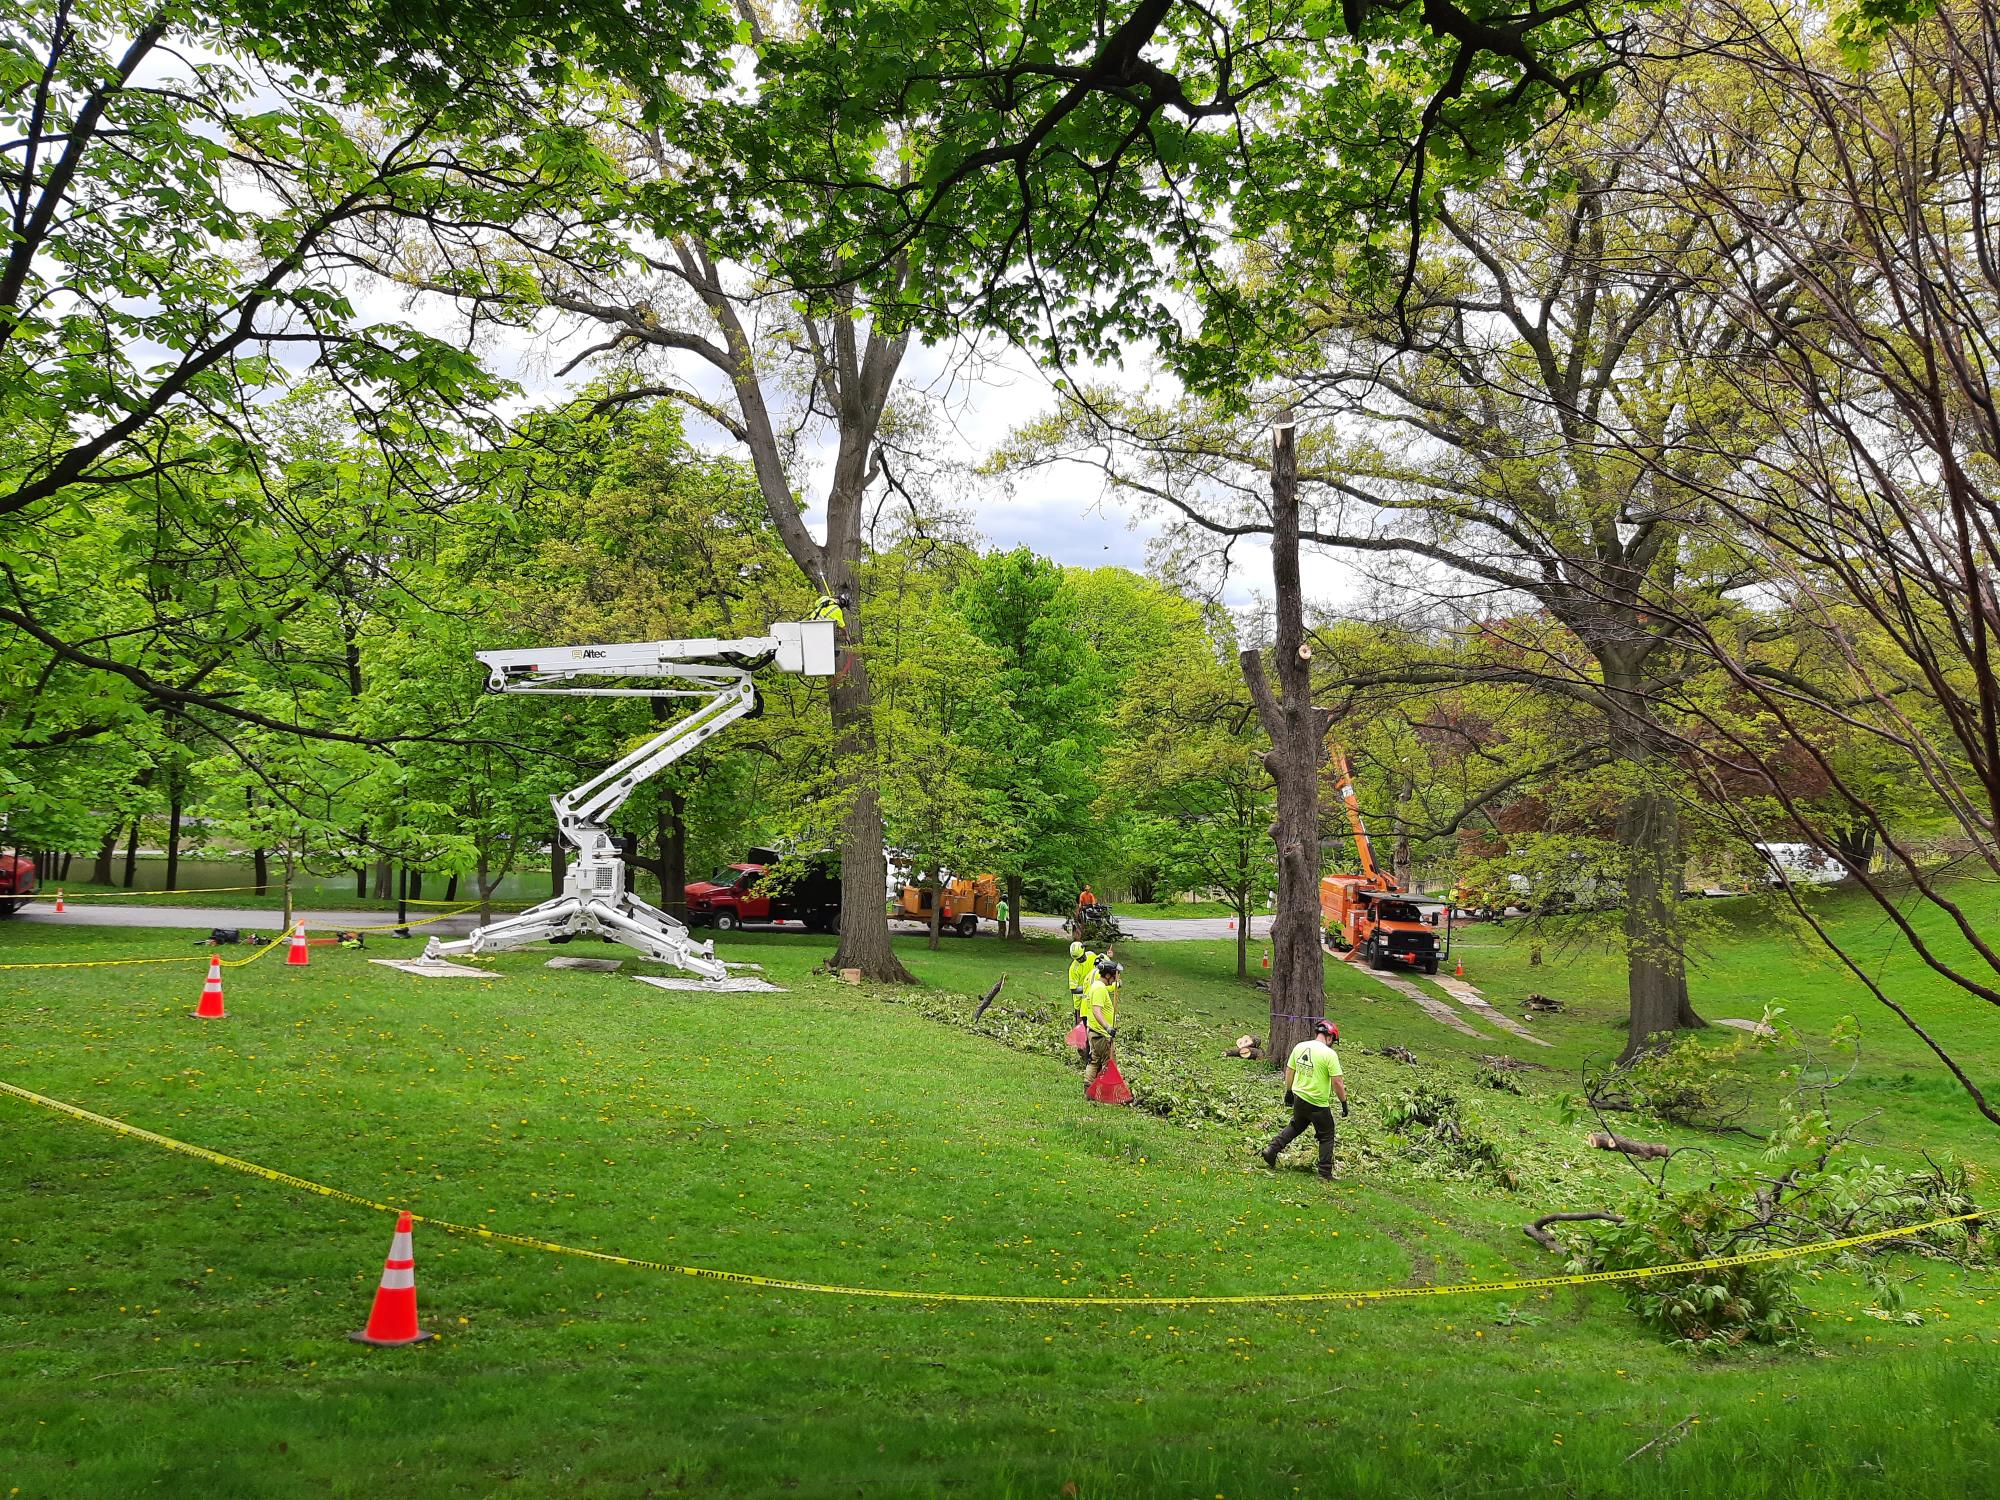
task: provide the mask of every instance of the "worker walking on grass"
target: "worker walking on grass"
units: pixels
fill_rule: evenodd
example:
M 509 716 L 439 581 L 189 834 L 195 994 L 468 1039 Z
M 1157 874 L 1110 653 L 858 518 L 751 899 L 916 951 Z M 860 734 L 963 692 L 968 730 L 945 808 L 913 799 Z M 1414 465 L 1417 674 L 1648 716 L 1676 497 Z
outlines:
M 1268 1167 L 1277 1168 L 1279 1155 L 1310 1127 L 1315 1133 L 1318 1149 L 1318 1175 L 1323 1179 L 1332 1180 L 1336 1127 L 1331 1105 L 1337 1096 L 1343 1118 L 1350 1112 L 1340 1062 L 1332 1043 L 1338 1040 L 1338 1029 L 1333 1023 L 1323 1020 L 1315 1024 L 1314 1035 L 1296 1045 L 1287 1060 L 1285 1101 L 1293 1110 L 1288 1124 L 1259 1155 Z
M 1003 895 L 998 900 L 996 907 L 996 921 L 999 936 L 1005 937 L 1007 933 L 1010 910 L 1008 899 Z
M 1084 1078 L 1086 1092 L 1112 1056 L 1117 1020 L 1117 983 L 1120 967 L 1108 954 L 1097 960 L 1094 978 L 1087 993 L 1085 1018 L 1088 1040 L 1088 1054 Z

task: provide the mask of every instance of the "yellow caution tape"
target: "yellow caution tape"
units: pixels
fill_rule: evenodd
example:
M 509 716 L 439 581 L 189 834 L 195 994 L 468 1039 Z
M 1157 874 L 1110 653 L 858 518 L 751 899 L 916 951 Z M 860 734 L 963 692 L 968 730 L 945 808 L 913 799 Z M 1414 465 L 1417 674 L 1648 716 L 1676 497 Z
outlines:
M 1916 1235 L 1934 1229 L 1988 1217 L 1990 1210 L 1978 1210 L 1909 1226 L 1870 1232 L 1803 1246 L 1782 1247 L 1661 1266 L 1468 1283 L 1354 1290 L 1172 1296 L 975 1293 L 838 1285 L 678 1264 L 565 1245 L 542 1239 L 411 1213 L 412 1219 L 438 1230 L 549 1253 L 584 1258 L 616 1265 L 774 1290 L 855 1298 L 959 1304 L 1073 1307 L 1169 1307 L 1347 1302 L 1353 1304 L 1437 1296 L 1525 1291 L 1683 1275 L 1705 1270 L 1785 1260 Z M 131 1138 L 270 1181 L 379 1212 L 401 1212 L 391 1205 L 169 1137 L 0 1080 L 0 1092 Z
M 205 888 L 140 889 L 116 892 L 102 892 L 58 893 L 66 904 L 70 904 L 124 900 L 139 900 L 161 896 L 202 895 L 258 891 L 261 887 L 251 885 L 235 887 Z M 52 901 L 57 897 L 48 895 L 44 887 L 34 893 L 39 900 Z M 263 889 L 269 892 L 269 882 Z
M 193 963 L 207 964 L 211 955 L 178 955 L 169 957 L 127 958 L 90 961 L 73 961 L 0 964 L 0 971 L 23 970 L 92 968 L 145 965 Z M 388 932 L 440 922 L 474 909 L 477 903 L 405 923 L 391 923 L 373 926 L 339 928 L 335 930 L 358 932 Z M 247 958 L 221 960 L 225 968 L 241 967 L 256 961 L 290 938 L 289 931 L 280 934 Z M 297 914 L 294 921 L 305 919 L 303 914 Z M 310 926 L 324 925 L 307 919 Z
M 476 909 L 478 902 L 456 906 L 451 910 L 428 917 L 406 922 L 396 922 L 360 927 L 336 927 L 337 931 L 364 932 L 386 932 L 427 925 L 446 920 Z
M 89 961 L 67 961 L 0 964 L 0 971 L 56 969 L 83 969 L 126 966 L 195 963 L 206 965 L 214 955 L 178 955 L 170 957 L 128 958 Z M 246 957 L 219 960 L 224 968 L 239 968 L 255 962 L 289 939 L 289 934 L 282 933 Z

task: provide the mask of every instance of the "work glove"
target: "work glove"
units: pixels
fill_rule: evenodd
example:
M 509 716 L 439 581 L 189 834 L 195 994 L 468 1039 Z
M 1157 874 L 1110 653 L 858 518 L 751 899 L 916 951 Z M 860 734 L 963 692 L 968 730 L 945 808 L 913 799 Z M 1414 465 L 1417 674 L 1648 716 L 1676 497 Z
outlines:
M 1287 1089 L 1283 1097 L 1283 1103 L 1288 1107 L 1293 1107 L 1296 1103 L 1296 1097 L 1293 1090 Z
M 1342 1118 L 1349 1116 L 1349 1105 L 1347 1099 L 1343 1098 L 1339 1101 Z

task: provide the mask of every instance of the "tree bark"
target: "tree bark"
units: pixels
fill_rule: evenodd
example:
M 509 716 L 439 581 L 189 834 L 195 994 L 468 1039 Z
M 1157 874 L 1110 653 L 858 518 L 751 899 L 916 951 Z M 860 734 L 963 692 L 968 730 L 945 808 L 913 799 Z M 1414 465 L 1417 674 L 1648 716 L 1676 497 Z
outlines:
M 666 788 L 660 798 L 658 818 L 658 843 L 660 858 L 661 908 L 684 923 L 687 915 L 686 891 L 687 871 L 686 795 L 677 788 Z
M 179 776 L 170 777 L 165 879 L 163 889 L 169 891 L 178 889 L 177 882 L 183 812 L 182 791 Z
M 887 873 L 883 819 L 876 785 L 877 751 L 870 681 L 861 645 L 864 637 L 860 594 L 854 574 L 859 551 L 859 482 L 849 496 L 829 504 L 827 559 L 829 591 L 850 595 L 839 667 L 830 689 L 835 761 L 854 790 L 841 827 L 842 902 L 840 936 L 832 967 L 858 969 L 865 982 L 914 984 L 915 980 L 892 950 L 885 900 Z M 844 517 L 851 509 L 855 529 L 850 539 Z M 834 494 L 840 498 L 843 489 L 837 481 Z
M 1019 940 L 1021 933 L 1021 920 L 1023 897 L 1023 879 L 1017 873 L 1006 876 L 1006 886 L 1008 906 L 1008 919 L 1004 936 L 1010 939 Z
M 392 862 L 386 855 L 378 858 L 374 864 L 373 891 L 374 900 L 388 900 L 392 894 Z
M 366 866 L 356 866 L 354 870 L 355 878 L 355 889 L 357 899 L 365 899 L 369 896 L 368 870 Z
M 559 825 L 551 822 L 550 860 L 551 899 L 561 896 L 563 886 L 566 864 L 563 841 Z
M 1330 718 L 1313 706 L 1299 564 L 1300 527 L 1297 464 L 1290 414 L 1274 430 L 1272 478 L 1272 553 L 1276 627 L 1274 665 L 1280 691 L 1274 697 L 1258 650 L 1242 651 L 1239 665 L 1271 747 L 1264 760 L 1276 783 L 1277 811 L 1272 831 L 1277 847 L 1277 901 L 1271 936 L 1270 1058 L 1277 1067 L 1324 1013 L 1324 960 L 1319 921 L 1320 861 L 1318 795 L 1323 742 Z
M 113 877 L 113 860 L 119 827 L 115 821 L 104 835 L 98 847 L 89 878 L 91 883 L 99 885 L 111 885 Z
M 1236 977 L 1240 980 L 1248 980 L 1247 955 L 1249 941 L 1250 905 L 1248 888 L 1240 885 L 1234 895 L 1237 914 Z
M 459 875 L 455 870 L 449 877 L 443 900 L 448 904 L 456 901 L 460 879 Z
M 129 825 L 126 846 L 124 855 L 123 886 L 127 891 L 134 887 L 136 868 L 137 846 L 139 838 L 141 819 L 136 816 Z
M 1635 696 L 1615 687 L 1612 745 L 1634 783 L 1619 808 L 1616 837 L 1625 857 L 1623 930 L 1628 976 L 1629 1029 L 1621 1061 L 1659 1048 L 1676 1030 L 1702 1028 L 1707 1024 L 1693 1009 L 1688 994 L 1679 907 L 1682 866 L 1679 810 L 1670 794 L 1656 782 L 1661 763 L 1644 710 L 1621 707 Z

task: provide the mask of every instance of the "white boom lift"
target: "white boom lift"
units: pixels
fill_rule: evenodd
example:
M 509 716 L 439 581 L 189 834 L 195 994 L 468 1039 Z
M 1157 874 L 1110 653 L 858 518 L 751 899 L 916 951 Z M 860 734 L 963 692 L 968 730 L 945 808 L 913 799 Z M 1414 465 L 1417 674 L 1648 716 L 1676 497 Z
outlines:
M 710 942 L 697 943 L 681 921 L 643 901 L 626 888 L 625 866 L 608 821 L 641 783 L 758 706 L 752 672 L 766 665 L 809 676 L 832 676 L 836 665 L 834 621 L 774 622 L 768 636 L 732 639 L 711 638 L 480 652 L 491 692 L 699 699 L 699 706 L 614 764 L 552 800 L 562 837 L 577 850 L 560 896 L 451 942 L 432 937 L 424 954 L 426 961 L 520 946 L 593 932 L 713 981 L 728 977 Z M 577 679 L 664 678 L 673 686 L 630 687 L 576 684 Z

